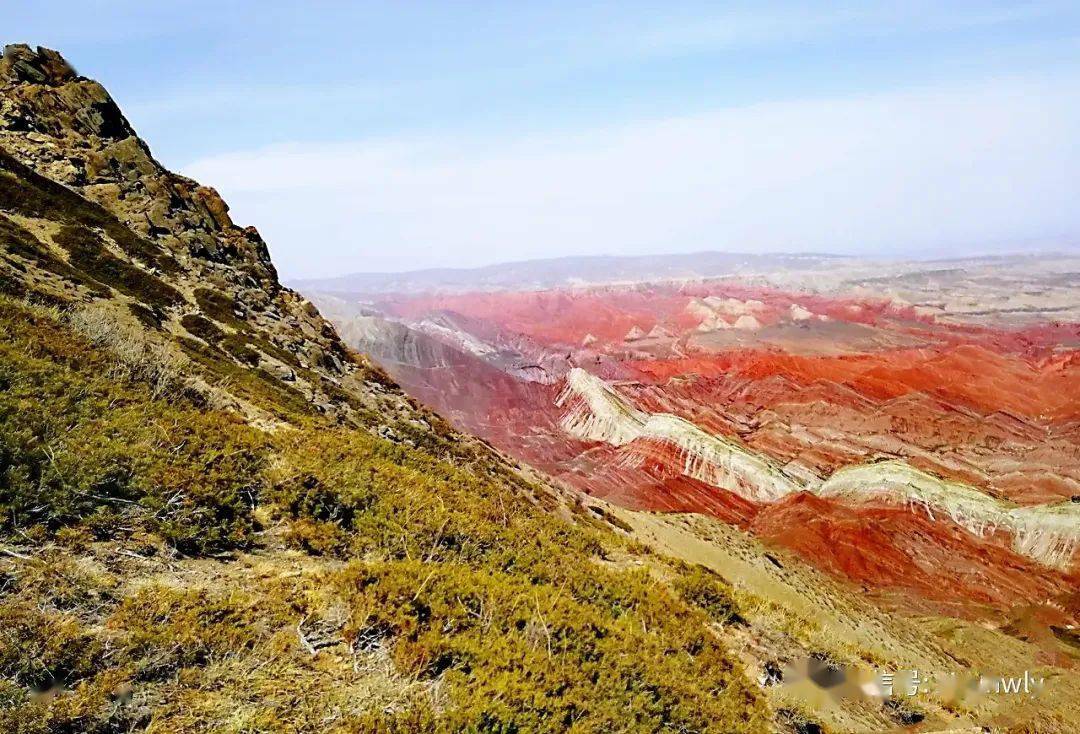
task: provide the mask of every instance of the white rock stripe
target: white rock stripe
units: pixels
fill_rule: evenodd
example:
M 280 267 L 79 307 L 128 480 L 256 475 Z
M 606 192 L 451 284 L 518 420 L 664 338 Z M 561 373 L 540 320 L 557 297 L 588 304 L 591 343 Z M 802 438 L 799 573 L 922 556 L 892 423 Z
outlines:
M 1068 567 L 1080 545 L 1080 505 L 1068 502 L 1046 505 L 1021 507 L 998 500 L 967 484 L 943 480 L 896 459 L 841 468 L 821 484 L 804 486 L 789 478 L 769 459 L 728 438 L 710 434 L 690 422 L 670 414 L 650 414 L 633 407 L 609 383 L 577 367 L 569 373 L 556 405 L 567 409 L 560 424 L 567 433 L 579 439 L 623 446 L 641 438 L 671 446 L 683 462 L 682 472 L 689 477 L 733 492 L 754 502 L 773 502 L 793 492 L 803 491 L 858 502 L 876 500 L 924 510 L 932 520 L 938 512 L 980 537 L 1001 529 L 1011 534 L 1015 551 L 1054 567 Z

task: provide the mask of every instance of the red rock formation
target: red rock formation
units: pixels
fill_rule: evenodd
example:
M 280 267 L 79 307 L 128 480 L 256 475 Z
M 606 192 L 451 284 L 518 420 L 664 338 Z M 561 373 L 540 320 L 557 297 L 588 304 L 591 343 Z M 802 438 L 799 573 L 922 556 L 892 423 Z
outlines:
M 580 366 L 617 386 L 618 393 L 643 415 L 670 414 L 768 459 L 801 487 L 816 484 L 846 466 L 888 457 L 998 498 L 1029 505 L 1066 501 L 1080 493 L 1080 356 L 1060 345 L 1080 343 L 1080 325 L 1041 324 L 1020 329 L 938 321 L 911 307 L 873 300 L 790 293 L 726 282 L 719 284 L 648 285 L 563 290 L 387 297 L 376 305 L 392 317 L 414 325 L 433 320 L 463 331 L 482 348 L 475 353 L 460 352 L 461 339 L 446 338 L 458 356 L 385 363 L 391 374 L 409 390 L 461 426 L 488 439 L 500 449 L 589 493 L 633 509 L 710 514 L 796 551 L 813 564 L 873 589 L 901 591 L 940 605 L 975 602 L 1001 608 L 1048 599 L 1079 579 L 1014 552 L 1008 532 L 977 535 L 947 518 L 907 508 L 796 493 L 771 504 L 744 500 L 737 487 L 692 478 L 685 453 L 669 442 L 642 437 L 611 445 L 578 439 L 568 433 L 555 404 L 560 387 L 507 367 L 501 353 L 527 354 L 544 366 L 546 380 Z M 735 328 L 737 319 L 752 314 L 753 328 Z
M 1013 552 L 998 538 L 979 539 L 950 521 L 939 518 L 932 520 L 925 514 L 888 506 L 848 506 L 802 492 L 761 510 L 754 521 L 751 530 L 761 537 L 794 550 L 812 564 L 870 588 L 911 591 L 926 599 L 948 604 L 973 601 L 1001 608 L 1019 604 L 1036 604 L 1057 599 L 1063 593 L 1080 585 L 1080 576 L 1055 572 Z

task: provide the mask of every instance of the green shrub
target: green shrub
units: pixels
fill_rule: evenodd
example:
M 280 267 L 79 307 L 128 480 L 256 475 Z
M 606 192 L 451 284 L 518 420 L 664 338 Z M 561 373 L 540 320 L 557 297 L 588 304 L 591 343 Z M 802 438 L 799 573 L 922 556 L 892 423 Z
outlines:
M 258 365 L 260 360 L 259 353 L 249 347 L 249 340 L 239 334 L 232 334 L 224 337 L 220 342 L 220 346 L 238 361 L 245 365 L 253 367 Z
M 708 629 L 706 613 L 713 614 L 724 590 L 719 579 L 692 579 L 685 588 L 698 590 L 689 606 L 679 601 L 643 571 L 606 571 L 592 559 L 602 554 L 604 536 L 553 517 L 526 501 L 511 485 L 364 434 L 342 429 L 286 434 L 276 440 L 278 455 L 268 496 L 293 518 L 293 543 L 310 551 L 365 557 L 328 581 L 353 612 L 344 632 L 353 645 L 388 644 L 400 669 L 406 674 L 441 682 L 454 706 L 437 719 L 443 730 L 560 731 L 575 725 L 590 731 L 613 730 L 630 723 L 644 731 L 661 729 L 710 730 L 725 722 L 749 732 L 766 720 L 755 694 Z
M 197 314 L 187 314 L 181 318 L 181 325 L 191 334 L 212 345 L 218 344 L 225 336 L 224 332 L 211 320 Z
M 737 603 L 732 594 L 728 585 L 713 571 L 703 566 L 697 565 L 677 578 L 674 585 L 684 600 L 702 609 L 715 621 L 721 624 L 733 623 L 744 624 L 745 620 L 740 614 Z
M 270 606 L 239 593 L 217 593 L 204 589 L 179 589 L 155 585 L 143 588 L 124 600 L 109 620 L 109 626 L 124 631 L 124 649 L 133 661 L 139 676 L 144 679 L 154 679 L 169 675 L 181 668 L 206 665 L 210 660 L 252 649 L 258 640 L 266 638 L 276 626 Z
M 630 604 L 616 612 L 605 603 L 575 595 L 573 571 L 558 585 L 535 584 L 527 575 L 476 569 L 452 563 L 430 564 L 414 561 L 382 564 L 354 564 L 334 580 L 355 613 L 344 633 L 353 640 L 384 639 L 391 645 L 396 662 L 403 670 L 427 679 L 440 678 L 454 705 L 442 714 L 440 725 L 444 730 L 561 731 L 574 727 L 586 731 L 640 730 L 645 731 L 758 731 L 766 719 L 749 684 L 735 671 L 724 649 L 703 627 L 704 619 L 662 592 L 643 574 L 606 573 L 582 567 L 579 572 Z
M 68 685 L 94 673 L 104 653 L 102 643 L 87 632 L 75 616 L 44 611 L 29 603 L 7 600 L 0 607 L 0 675 L 25 688 L 42 691 L 58 685 Z
M 238 307 L 232 298 L 221 291 L 205 288 L 195 289 L 194 295 L 199 306 L 207 315 L 220 322 L 241 330 L 250 328 L 248 324 L 236 315 Z
M 133 523 L 156 531 L 184 552 L 201 552 L 247 545 L 256 527 L 251 510 L 261 489 L 266 455 L 263 437 L 234 417 L 184 404 L 152 400 L 149 385 L 110 379 L 112 357 L 89 348 L 87 343 L 48 317 L 0 302 L 0 319 L 9 337 L 0 344 L 0 382 L 7 388 L 0 392 L 0 530 L 38 526 L 50 532 L 69 525 L 84 525 L 100 538 L 111 537 Z
M 158 310 L 153 309 L 136 302 L 128 302 L 128 309 L 143 326 L 149 330 L 160 330 L 164 320 L 164 315 Z

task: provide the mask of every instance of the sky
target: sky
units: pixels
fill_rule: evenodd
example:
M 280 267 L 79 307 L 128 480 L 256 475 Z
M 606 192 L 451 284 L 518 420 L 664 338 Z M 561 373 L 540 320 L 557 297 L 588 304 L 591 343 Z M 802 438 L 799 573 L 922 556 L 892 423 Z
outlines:
M 656 254 L 712 250 L 746 252 L 835 252 L 877 257 L 925 257 L 1075 247 L 1080 234 L 1080 2 L 695 3 L 691 2 L 247 2 L 3 1 L 0 12 L 5 41 L 58 48 L 79 71 L 104 83 L 163 165 L 219 189 L 237 223 L 257 225 L 286 279 L 440 267 L 470 267 L 512 260 L 587 254 Z

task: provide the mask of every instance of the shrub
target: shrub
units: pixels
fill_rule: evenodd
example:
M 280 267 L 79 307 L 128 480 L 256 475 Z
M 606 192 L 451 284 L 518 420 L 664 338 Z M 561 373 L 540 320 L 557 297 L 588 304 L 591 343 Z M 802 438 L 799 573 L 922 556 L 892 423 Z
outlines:
M 267 637 L 275 626 L 273 617 L 267 616 L 268 606 L 259 607 L 255 600 L 241 593 L 217 593 L 204 589 L 181 589 L 156 585 L 145 587 L 126 598 L 110 618 L 108 626 L 125 631 L 125 649 L 134 662 L 138 675 L 144 679 L 159 679 L 181 668 L 205 665 L 213 659 L 250 649 L 259 639 Z
M 117 320 L 110 312 L 106 304 L 75 309 L 69 313 L 68 320 L 72 327 L 86 338 L 92 346 L 106 350 L 118 360 L 113 374 L 122 379 L 132 379 L 146 382 L 150 387 L 153 398 L 159 397 L 171 390 L 179 389 L 181 380 L 180 359 L 172 349 L 159 342 L 150 339 L 144 331 Z
M 439 678 L 454 706 L 442 713 L 440 724 L 447 730 L 560 731 L 575 727 L 592 732 L 623 729 L 702 731 L 759 731 L 766 719 L 753 691 L 734 668 L 720 644 L 702 628 L 703 619 L 662 592 L 644 576 L 581 569 L 579 573 L 633 604 L 617 612 L 603 603 L 576 595 L 570 586 L 534 584 L 527 576 L 476 569 L 452 563 L 430 564 L 416 561 L 352 565 L 334 580 L 355 612 L 344 634 L 352 639 L 371 639 L 373 635 L 392 641 L 393 657 L 402 669 L 424 678 Z
M 740 613 L 737 602 L 732 595 L 729 586 L 713 571 L 703 566 L 697 565 L 677 578 L 674 585 L 684 600 L 702 609 L 715 621 L 721 624 L 737 623 L 745 625 L 745 620 Z
M 560 731 L 575 725 L 587 730 L 611 730 L 633 720 L 645 730 L 667 727 L 690 730 L 734 728 L 753 732 L 765 719 L 754 694 L 706 627 L 707 617 L 693 606 L 704 601 L 714 613 L 724 590 L 719 579 L 693 580 L 685 586 L 698 592 L 690 605 L 678 601 L 642 571 L 607 571 L 589 560 L 603 552 L 602 534 L 558 520 L 522 499 L 513 484 L 437 460 L 415 449 L 344 430 L 287 433 L 276 440 L 278 455 L 268 496 L 294 520 L 289 538 L 308 551 L 365 557 L 327 580 L 353 613 L 343 632 L 354 645 L 386 644 L 403 673 L 439 683 L 453 705 L 436 719 L 445 730 Z M 423 719 L 423 711 L 401 715 L 412 725 Z
M 137 320 L 146 328 L 150 330 L 160 330 L 164 320 L 164 315 L 158 310 L 153 309 L 136 302 L 128 302 L 128 309 Z
M 164 308 L 177 305 L 185 301 L 183 296 L 160 278 L 151 274 L 112 255 L 99 235 L 85 226 L 77 225 L 64 225 L 54 237 L 54 241 L 69 253 L 69 263 L 97 281 L 110 286 L 149 305 Z
M 94 673 L 104 652 L 102 644 L 85 630 L 75 616 L 46 612 L 30 604 L 9 600 L 0 606 L 0 674 L 21 686 L 40 691 L 59 685 L 67 685 Z
M 186 314 L 181 320 L 182 326 L 191 334 L 212 345 L 219 343 L 225 336 L 221 329 L 212 321 L 197 314 Z
M 248 329 L 249 325 L 235 314 L 238 308 L 233 299 L 220 291 L 205 288 L 195 289 L 194 295 L 199 306 L 206 314 L 220 322 L 241 330 Z
M 184 552 L 204 552 L 247 545 L 256 527 L 251 511 L 262 488 L 266 453 L 262 436 L 231 415 L 199 409 L 176 395 L 171 402 L 153 399 L 162 381 L 162 365 L 146 356 L 157 353 L 121 337 L 117 343 L 120 357 L 99 351 L 102 340 L 111 343 L 118 331 L 93 315 L 72 314 L 91 337 L 76 337 L 50 316 L 0 300 L 0 319 L 10 337 L 0 344 L 0 381 L 8 387 L 0 393 L 0 529 L 40 527 L 51 533 L 64 526 L 81 525 L 101 539 L 136 525 L 155 530 Z
M 223 349 L 240 362 L 246 365 L 253 367 L 258 365 L 260 361 L 259 353 L 249 347 L 248 340 L 238 334 L 229 335 L 222 339 L 220 345 Z

